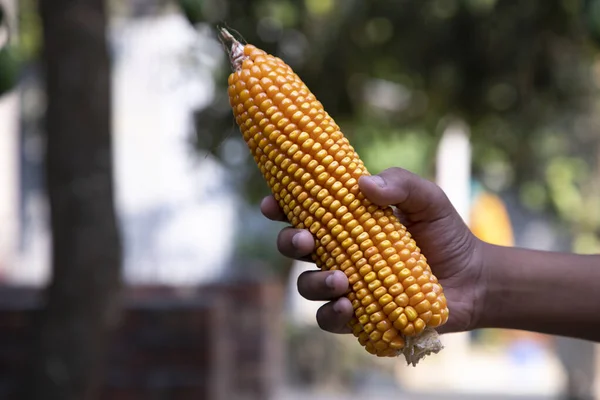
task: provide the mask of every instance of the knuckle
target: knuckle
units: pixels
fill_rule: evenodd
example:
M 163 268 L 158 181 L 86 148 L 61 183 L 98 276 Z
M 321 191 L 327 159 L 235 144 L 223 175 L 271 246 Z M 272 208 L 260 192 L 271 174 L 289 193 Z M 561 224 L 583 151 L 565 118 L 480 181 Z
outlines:
M 280 253 L 284 253 L 283 242 L 282 235 L 281 231 L 276 242 L 277 248 Z
M 301 296 L 309 300 L 317 300 L 324 297 L 323 294 L 323 286 L 319 277 L 318 272 L 310 271 L 305 271 L 299 275 L 297 281 L 297 285 L 298 291 Z
M 299 292 L 303 297 L 307 297 L 307 281 L 309 281 L 308 276 L 308 271 L 305 271 L 298 276 L 297 281 L 297 288 Z
M 279 252 L 286 254 L 289 247 L 289 243 L 287 243 L 291 241 L 291 234 L 290 229 L 291 228 L 287 227 L 281 230 L 278 234 L 276 244 L 277 242 L 277 247 Z
M 316 320 L 318 325 L 320 329 L 328 331 L 327 320 L 325 317 L 325 312 L 324 307 L 326 306 L 322 306 L 317 310 L 316 315 Z

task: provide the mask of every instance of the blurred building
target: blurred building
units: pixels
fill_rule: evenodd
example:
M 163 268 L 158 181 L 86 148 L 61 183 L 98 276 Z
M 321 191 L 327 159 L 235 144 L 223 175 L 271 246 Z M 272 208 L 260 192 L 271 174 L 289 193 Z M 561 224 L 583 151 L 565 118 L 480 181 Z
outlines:
M 124 276 L 129 283 L 192 285 L 218 279 L 228 264 L 233 244 L 233 231 L 236 226 L 236 199 L 223 183 L 226 179 L 225 172 L 217 163 L 195 151 L 191 142 L 193 131 L 192 111 L 209 104 L 214 94 L 211 75 L 222 61 L 222 49 L 207 31 L 195 31 L 179 13 L 119 16 L 112 21 L 110 34 L 113 68 L 114 151 L 116 200 L 125 247 Z M 43 142 L 40 121 L 44 108 L 38 73 L 32 70 L 26 72 L 21 91 L 5 98 L 0 105 L 0 116 L 7 133 L 0 135 L 0 183 L 2 188 L 0 206 L 4 234 L 0 243 L 0 268 L 8 281 L 15 284 L 44 284 L 48 275 L 48 231 L 42 169 Z

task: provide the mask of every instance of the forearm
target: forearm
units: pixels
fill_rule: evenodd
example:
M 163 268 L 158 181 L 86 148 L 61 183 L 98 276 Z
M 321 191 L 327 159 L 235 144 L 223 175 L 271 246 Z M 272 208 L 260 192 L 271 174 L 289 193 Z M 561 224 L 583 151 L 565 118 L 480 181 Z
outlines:
M 518 329 L 550 334 L 600 341 L 600 255 L 580 255 L 501 247 L 485 244 L 484 251 L 485 265 L 484 269 L 487 273 L 487 289 L 478 327 Z

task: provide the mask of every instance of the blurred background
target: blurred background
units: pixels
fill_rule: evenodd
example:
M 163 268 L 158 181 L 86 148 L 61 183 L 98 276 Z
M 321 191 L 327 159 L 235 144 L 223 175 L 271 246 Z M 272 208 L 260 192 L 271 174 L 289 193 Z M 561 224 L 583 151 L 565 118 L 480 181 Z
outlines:
M 580 0 L 294 0 L 0 0 L 0 398 L 87 399 L 384 399 L 594 399 L 600 394 L 597 346 L 587 342 L 514 331 L 494 330 L 444 336 L 445 351 L 411 368 L 399 360 L 378 360 L 368 355 L 353 339 L 320 332 L 314 317 L 319 304 L 298 297 L 295 285 L 298 274 L 315 266 L 290 260 L 279 255 L 274 239 L 284 225 L 263 219 L 257 204 L 269 192 L 236 127 L 228 103 L 226 83 L 230 68 L 214 28 L 225 25 L 246 41 L 288 61 L 340 125 L 372 173 L 398 165 L 439 183 L 478 237 L 497 244 L 583 253 L 600 252 L 600 0 Z

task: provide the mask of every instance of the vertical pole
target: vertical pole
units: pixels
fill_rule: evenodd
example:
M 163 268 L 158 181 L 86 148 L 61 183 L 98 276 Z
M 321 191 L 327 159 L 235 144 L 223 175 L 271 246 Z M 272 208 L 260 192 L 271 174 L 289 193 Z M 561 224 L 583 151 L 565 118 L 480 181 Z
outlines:
M 19 195 L 18 191 L 19 185 L 18 155 L 19 151 L 18 145 L 19 141 L 19 100 L 20 96 L 18 88 L 0 97 L 0 220 L 2 224 L 0 238 L 0 275 L 6 274 L 7 270 L 17 262 L 17 239 L 19 235 Z M 17 9 L 15 0 L 8 0 L 0 3 L 5 11 L 5 17 L 11 30 L 11 40 L 15 40 L 17 32 L 16 25 L 17 20 L 16 15 Z M 0 41 L 4 43 L 4 35 Z
M 465 222 L 469 224 L 469 213 L 471 202 L 471 151 L 470 134 L 468 126 L 461 121 L 452 121 L 446 126 L 437 150 L 436 177 L 437 184 L 444 190 L 451 202 Z M 469 333 L 454 333 L 443 335 L 442 340 L 445 346 L 443 356 L 452 359 L 463 356 L 468 351 Z

